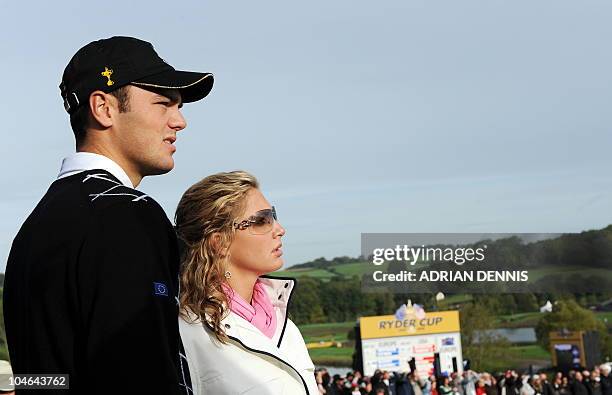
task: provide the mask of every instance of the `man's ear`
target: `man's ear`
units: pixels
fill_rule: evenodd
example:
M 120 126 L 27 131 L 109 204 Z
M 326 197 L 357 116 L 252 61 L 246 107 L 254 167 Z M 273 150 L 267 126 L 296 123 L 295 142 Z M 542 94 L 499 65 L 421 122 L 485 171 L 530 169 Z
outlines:
M 92 118 L 103 127 L 106 128 L 112 126 L 113 122 L 112 118 L 114 108 L 117 104 L 112 101 L 112 95 L 110 95 L 98 90 L 92 93 L 89 98 L 89 105 Z

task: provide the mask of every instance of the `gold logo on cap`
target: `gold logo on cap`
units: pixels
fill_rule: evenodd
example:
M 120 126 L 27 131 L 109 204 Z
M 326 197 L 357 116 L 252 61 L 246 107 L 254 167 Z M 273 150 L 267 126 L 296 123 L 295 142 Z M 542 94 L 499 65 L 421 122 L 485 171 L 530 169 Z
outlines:
M 107 85 L 107 86 L 111 86 L 115 83 L 111 80 L 111 75 L 113 74 L 113 70 L 112 69 L 108 69 L 108 67 L 105 67 L 105 69 L 102 73 L 101 71 L 101 75 L 108 78 Z

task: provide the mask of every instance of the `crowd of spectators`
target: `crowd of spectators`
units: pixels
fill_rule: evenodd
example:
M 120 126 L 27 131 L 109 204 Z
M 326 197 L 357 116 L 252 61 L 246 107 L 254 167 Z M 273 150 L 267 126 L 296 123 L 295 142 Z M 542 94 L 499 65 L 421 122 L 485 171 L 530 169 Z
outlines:
M 315 373 L 320 395 L 612 395 L 611 364 L 604 364 L 589 370 L 571 370 L 565 374 L 560 371 L 550 375 L 546 373 L 533 374 L 521 373 L 511 370 L 495 374 L 468 370 L 460 374 L 454 373 L 437 379 L 433 377 L 421 377 L 416 371 L 411 373 L 400 373 L 377 370 L 372 376 L 363 376 L 359 371 L 349 372 L 343 377 L 338 374 L 331 376 L 326 369 L 318 369 Z

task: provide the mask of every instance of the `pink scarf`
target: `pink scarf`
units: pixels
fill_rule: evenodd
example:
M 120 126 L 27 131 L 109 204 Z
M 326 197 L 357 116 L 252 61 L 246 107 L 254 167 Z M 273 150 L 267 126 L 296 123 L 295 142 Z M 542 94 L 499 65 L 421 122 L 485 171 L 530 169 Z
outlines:
M 260 280 L 257 280 L 254 286 L 251 304 L 247 302 L 226 283 L 222 284 L 225 293 L 230 301 L 230 309 L 236 314 L 240 316 L 255 326 L 265 335 L 271 339 L 274 335 L 277 324 L 276 319 L 276 315 L 274 311 L 273 306 Z

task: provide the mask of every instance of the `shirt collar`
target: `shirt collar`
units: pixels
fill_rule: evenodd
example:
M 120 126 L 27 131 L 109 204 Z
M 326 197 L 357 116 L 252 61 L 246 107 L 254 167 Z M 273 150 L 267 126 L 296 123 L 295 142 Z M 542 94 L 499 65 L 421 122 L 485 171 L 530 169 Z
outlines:
M 77 152 L 63 159 L 58 178 L 59 179 L 73 175 L 83 171 L 98 169 L 105 170 L 109 172 L 119 180 L 124 185 L 130 188 L 135 188 L 127 174 L 119 165 L 109 158 L 98 154 L 87 152 Z

